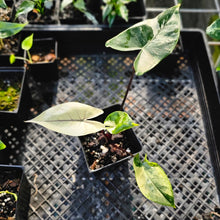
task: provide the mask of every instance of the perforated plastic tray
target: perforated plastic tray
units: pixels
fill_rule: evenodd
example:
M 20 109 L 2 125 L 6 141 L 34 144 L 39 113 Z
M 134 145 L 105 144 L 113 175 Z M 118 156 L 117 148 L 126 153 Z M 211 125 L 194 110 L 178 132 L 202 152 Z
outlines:
M 28 179 L 32 186 L 32 192 L 29 215 L 30 220 L 47 219 L 72 220 L 135 219 L 162 220 L 175 219 L 191 219 L 213 211 L 215 207 L 219 205 L 220 168 L 219 163 L 219 123 L 220 115 L 218 100 L 214 84 L 213 73 L 203 33 L 198 30 L 182 32 L 183 53 L 172 55 L 162 62 L 159 67 L 140 77 L 135 77 L 124 108 L 140 126 L 133 129 L 143 146 L 140 156 L 148 155 L 148 159 L 158 163 L 163 167 L 171 182 L 174 190 L 176 209 L 161 206 L 153 203 L 144 198 L 137 188 L 131 159 L 97 173 L 89 173 L 80 147 L 78 138 L 56 133 L 33 124 L 24 124 L 2 127 L 2 138 L 9 147 L 0 154 L 0 162 L 24 165 Z M 121 104 L 136 53 L 120 53 L 104 47 L 105 41 L 115 34 L 109 30 L 97 31 L 52 30 L 48 32 L 35 32 L 36 35 L 52 35 L 57 38 L 59 47 L 59 80 L 52 82 L 37 83 L 29 77 L 29 85 L 31 89 L 33 105 L 30 114 L 30 118 L 41 112 L 52 105 L 69 101 L 78 101 L 102 108 L 114 104 Z

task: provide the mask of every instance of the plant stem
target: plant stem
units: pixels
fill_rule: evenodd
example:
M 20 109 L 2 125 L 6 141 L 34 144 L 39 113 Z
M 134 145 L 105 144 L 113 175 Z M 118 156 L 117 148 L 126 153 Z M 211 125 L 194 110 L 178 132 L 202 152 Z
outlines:
M 128 93 L 131 87 L 132 82 L 135 74 L 135 72 L 134 67 L 132 73 L 133 74 L 131 74 L 129 82 L 127 86 L 126 92 L 125 93 L 124 98 L 121 105 L 121 109 L 123 109 L 123 107 L 127 98 Z
M 10 192 L 6 190 L 7 191 L 0 191 L 0 194 L 3 193 L 9 194 L 14 196 L 16 202 L 17 200 L 17 195 L 14 193 Z
M 2 38 L 0 38 L 0 49 L 3 48 L 4 48 L 4 43 Z
M 30 63 L 32 63 L 32 60 L 30 60 L 26 58 L 18 56 L 15 56 L 16 59 L 20 60 L 24 60 Z
M 32 58 L 31 60 L 31 55 L 28 49 L 27 52 L 30 64 L 31 63 L 33 63 Z

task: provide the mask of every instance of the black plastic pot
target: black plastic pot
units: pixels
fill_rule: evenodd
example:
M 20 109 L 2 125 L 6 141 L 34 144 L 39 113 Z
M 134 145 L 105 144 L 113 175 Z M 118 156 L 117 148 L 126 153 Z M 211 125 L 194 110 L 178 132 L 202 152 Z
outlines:
M 129 129 L 120 134 L 124 137 L 122 138 L 115 137 L 116 140 L 112 141 L 113 137 L 113 135 L 111 139 L 111 145 L 118 144 L 117 140 L 124 141 L 123 145 L 124 147 L 123 149 L 120 147 L 114 150 L 121 152 L 116 153 L 115 151 L 111 153 L 112 149 L 113 148 L 109 148 L 107 153 L 103 153 L 105 154 L 105 160 L 108 160 L 105 165 L 101 164 L 96 167 L 98 168 L 93 169 L 92 167 L 95 162 L 96 164 L 95 157 L 91 157 L 91 153 L 93 154 L 92 150 L 88 152 L 88 149 L 91 149 L 91 146 L 88 147 L 87 142 L 87 140 L 91 138 L 93 142 L 94 138 L 94 134 L 79 137 L 82 147 L 86 162 L 89 172 L 95 172 L 123 161 L 130 158 L 135 154 L 141 151 L 142 147 L 133 130 Z M 103 109 L 105 113 L 95 119 L 96 120 L 102 122 L 104 122 L 105 118 L 112 112 L 121 110 L 121 106 L 118 104 Z M 103 145 L 106 150 L 108 148 L 107 144 L 101 143 L 102 141 L 101 139 L 99 146 Z M 96 152 L 101 151 L 98 149 L 93 150 Z M 112 158 L 114 158 L 116 161 L 112 161 L 111 162 Z M 126 149 L 129 149 L 129 153 L 127 153 Z M 98 133 L 104 133 L 104 131 L 102 131 Z M 125 154 L 123 153 L 127 154 L 122 156 L 121 154 Z M 102 154 L 100 152 L 99 156 Z M 117 156 L 117 160 L 116 159 Z
M 30 100 L 30 95 L 28 87 L 26 80 L 26 72 L 24 67 L 11 67 L 5 68 L 7 67 L 4 67 L 0 68 L 0 79 L 5 83 L 3 84 L 14 83 L 19 84 L 20 89 L 19 94 L 18 100 L 16 102 L 17 104 L 14 110 L 0 110 L 0 120 L 1 124 L 15 123 L 20 122 L 26 119 L 27 119 L 28 115 Z M 0 102 L 1 104 L 1 99 Z
M 17 196 L 17 201 L 18 202 L 14 203 L 15 207 L 15 211 L 10 214 L 13 216 L 6 216 L 9 217 L 14 217 L 12 219 L 19 220 L 24 220 L 28 219 L 28 214 L 30 198 L 30 186 L 28 182 L 24 171 L 24 167 L 23 166 L 13 165 L 0 165 L 0 191 L 7 191 L 15 193 Z M 5 206 L 8 206 L 9 201 L 5 201 Z M 0 218 L 5 216 L 0 213 Z M 10 195 L 9 197 L 5 196 L 9 194 L 4 195 L 4 196 L 10 199 Z M 4 210 L 4 206 L 2 206 L 0 208 Z M 13 196 L 11 196 L 11 201 L 13 198 Z M 11 218 L 5 218 L 7 219 L 11 219 Z
M 34 40 L 33 45 L 30 51 L 31 55 L 36 55 L 40 56 L 43 55 L 54 54 L 55 58 L 51 61 L 47 62 L 41 61 L 34 63 L 29 63 L 27 64 L 28 74 L 29 74 L 37 81 L 44 81 L 57 80 L 58 78 L 57 58 L 58 51 L 57 46 L 57 42 L 55 39 L 51 38 L 40 38 Z M 27 58 L 27 53 L 25 53 L 25 57 Z

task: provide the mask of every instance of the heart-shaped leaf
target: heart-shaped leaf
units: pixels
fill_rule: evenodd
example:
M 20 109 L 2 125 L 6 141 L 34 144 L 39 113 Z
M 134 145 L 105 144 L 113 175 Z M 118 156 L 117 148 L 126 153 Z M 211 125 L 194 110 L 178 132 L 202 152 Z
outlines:
M 76 102 L 69 102 L 58 105 L 54 106 L 46 110 L 32 120 L 26 121 L 27 122 L 35 123 L 57 132 L 73 136 L 80 136 L 85 135 L 96 132 L 105 128 L 104 124 L 93 120 L 87 120 L 102 114 L 103 110 L 84 104 Z
M 163 59 L 171 53 L 174 49 L 178 41 L 180 33 L 180 17 L 179 12 L 180 4 L 177 5 L 166 10 L 158 15 L 157 17 L 140 22 L 132 26 L 106 42 L 106 47 L 110 47 L 117 50 L 122 51 L 129 51 L 140 50 L 134 62 L 134 68 L 136 72 L 136 75 L 142 75 L 154 67 Z
M 16 11 L 15 18 L 16 18 L 21 15 L 23 14 L 27 14 L 33 10 L 35 6 L 35 2 L 34 1 L 26 0 L 24 1 L 23 1 L 17 9 Z
M 6 148 L 6 146 L 0 139 L 0 150 L 2 150 Z
M 139 154 L 137 154 L 134 158 L 133 165 L 134 167 L 136 180 L 140 190 L 146 198 L 154 202 L 162 205 L 175 207 L 174 201 L 174 197 L 172 187 L 168 178 L 166 174 L 162 168 L 156 163 L 147 161 L 147 156 L 145 156 L 143 163 L 140 159 Z
M 21 45 L 22 49 L 27 51 L 30 50 L 33 44 L 33 33 L 27 37 L 23 40 Z
M 8 22 L 0 21 L 0 38 L 6 38 L 14 35 L 21 31 L 27 24 L 27 23 L 22 24 L 20 23 L 16 23 Z
M 107 116 L 104 122 L 104 126 L 105 125 L 107 130 L 112 134 L 116 134 L 128 129 L 129 129 L 135 126 L 138 126 L 138 124 L 134 123 L 130 117 L 126 112 L 120 111 L 117 111 L 113 112 Z
M 220 40 L 220 18 L 218 19 L 216 19 L 212 24 L 207 27 L 206 31 L 207 35 L 208 35 L 214 39 L 219 40 Z
M 7 7 L 7 5 L 4 0 L 0 0 L 0 8 L 6 9 Z

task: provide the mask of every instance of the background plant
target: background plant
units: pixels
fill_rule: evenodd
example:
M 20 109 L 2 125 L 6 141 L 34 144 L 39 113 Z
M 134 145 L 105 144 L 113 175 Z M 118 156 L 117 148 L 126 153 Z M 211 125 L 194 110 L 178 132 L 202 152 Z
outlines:
M 104 5 L 102 7 L 102 17 L 103 23 L 107 18 L 107 21 L 109 25 L 110 28 L 114 22 L 117 16 L 121 18 L 127 22 L 128 22 L 128 19 L 129 11 L 126 5 L 130 3 L 131 2 L 136 2 L 136 0 L 103 0 Z
M 61 3 L 61 11 L 63 11 L 68 5 L 72 4 L 74 8 L 84 14 L 87 18 L 89 20 L 94 24 L 98 24 L 97 20 L 96 20 L 95 16 L 94 16 L 87 10 L 86 5 L 84 1 L 85 0 L 63 0 Z
M 218 18 L 212 22 L 206 29 L 206 34 L 212 38 L 212 39 L 217 40 L 219 41 L 220 39 L 220 18 Z M 215 65 L 216 71 L 220 71 L 220 55 L 218 55 L 218 59 L 217 57 Z
M 20 15 L 27 14 L 32 11 L 34 10 L 36 12 L 42 15 L 44 15 L 45 11 L 45 9 L 51 9 L 53 5 L 53 1 L 51 0 L 26 0 L 22 2 L 16 10 L 15 19 L 17 19 Z

